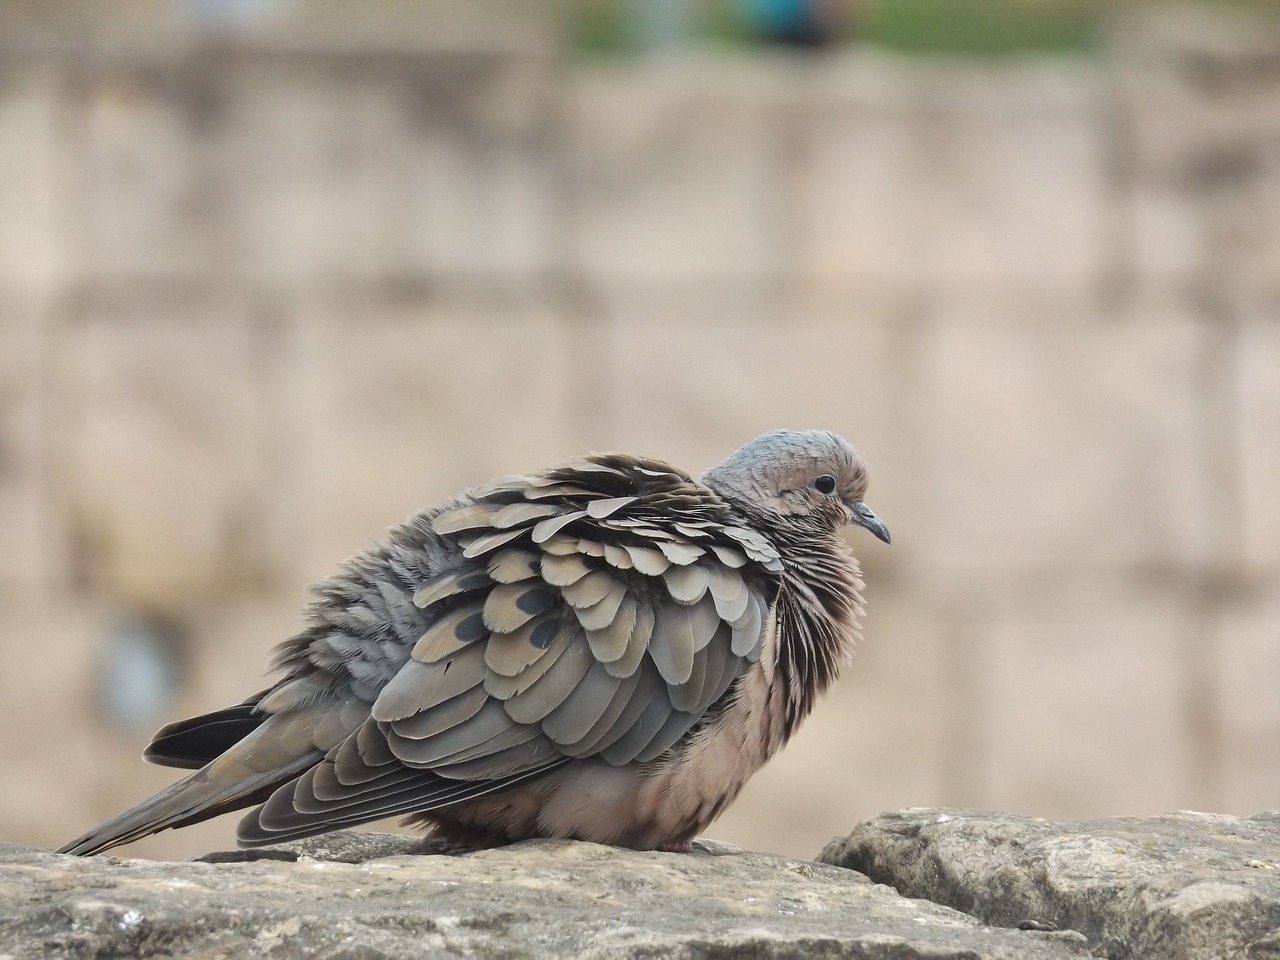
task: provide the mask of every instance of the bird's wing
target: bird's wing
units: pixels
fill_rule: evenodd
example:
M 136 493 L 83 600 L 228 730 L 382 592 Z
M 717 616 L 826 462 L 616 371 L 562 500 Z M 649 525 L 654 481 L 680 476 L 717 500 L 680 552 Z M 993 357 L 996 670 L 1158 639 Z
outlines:
M 421 812 L 487 794 L 546 773 L 575 758 L 599 758 L 612 765 L 654 760 L 679 743 L 759 655 L 763 628 L 781 564 L 770 541 L 746 525 L 714 493 L 663 463 L 613 455 L 576 461 L 537 477 L 501 481 L 433 517 L 434 533 L 460 547 L 459 563 L 420 585 L 413 597 L 430 622 L 404 664 L 380 692 L 368 720 L 301 777 L 279 789 L 240 825 L 241 843 L 265 844 L 401 813 Z

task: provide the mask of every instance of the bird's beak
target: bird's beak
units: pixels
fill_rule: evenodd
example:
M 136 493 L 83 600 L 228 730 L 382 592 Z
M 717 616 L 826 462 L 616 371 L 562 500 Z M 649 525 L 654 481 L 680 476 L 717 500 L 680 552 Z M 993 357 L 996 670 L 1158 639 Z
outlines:
M 862 526 L 883 542 L 887 544 L 891 543 L 890 532 L 885 524 L 866 504 L 860 501 L 856 501 L 849 505 L 850 517 L 850 522 Z

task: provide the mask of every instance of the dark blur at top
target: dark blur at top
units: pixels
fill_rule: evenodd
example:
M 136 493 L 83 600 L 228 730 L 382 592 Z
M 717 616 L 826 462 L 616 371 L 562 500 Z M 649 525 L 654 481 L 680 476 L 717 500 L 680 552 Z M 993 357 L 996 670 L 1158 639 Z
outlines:
M 1176 0 L 565 0 L 563 35 L 573 50 L 586 56 L 618 56 L 673 52 L 705 46 L 744 50 L 774 47 L 821 51 L 854 43 L 907 53 L 997 56 L 1030 53 L 1090 52 L 1098 43 L 1106 21 L 1135 7 L 1186 6 Z M 1253 8 L 1280 12 L 1276 0 L 1201 0 L 1201 6 Z
M 829 0 L 741 0 L 739 6 L 742 19 L 751 30 L 754 38 L 762 42 L 780 46 L 814 49 L 828 46 L 840 37 L 842 5 Z
M 253 32 L 303 25 L 376 31 L 389 25 L 453 36 L 496 35 L 558 40 L 568 52 L 586 58 L 668 55 L 710 48 L 741 52 L 774 47 L 819 52 L 855 43 L 909 53 L 996 56 L 1043 52 L 1088 52 L 1094 47 L 1107 19 L 1135 6 L 1164 7 L 1179 5 L 1172 0 L 629 0 L 467 0 L 466 4 L 441 0 L 111 0 L 0 0 L 0 31 L 22 26 L 127 30 L 135 28 Z M 1199 0 L 1202 6 L 1280 11 L 1276 0 Z

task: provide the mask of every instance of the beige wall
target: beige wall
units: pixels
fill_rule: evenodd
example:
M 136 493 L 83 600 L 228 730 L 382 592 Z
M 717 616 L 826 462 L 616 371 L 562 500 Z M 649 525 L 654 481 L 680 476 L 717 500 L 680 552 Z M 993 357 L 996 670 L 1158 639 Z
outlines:
M 712 834 L 756 848 L 808 856 L 867 813 L 909 805 L 973 805 L 1047 816 L 1137 813 L 1188 807 L 1244 813 L 1280 803 L 1280 40 L 1264 31 L 1196 21 L 1123 27 L 1100 62 L 921 63 L 856 52 L 817 63 L 731 59 L 569 68 L 538 45 L 448 46 L 401 38 L 109 42 L 17 35 L 0 40 L 0 381 L 0 839 L 53 845 L 172 777 L 135 759 L 149 730 L 116 728 L 92 705 L 112 624 L 142 610 L 176 622 L 186 661 L 172 716 L 214 708 L 257 689 L 270 646 L 296 629 L 305 586 L 405 514 L 471 483 L 591 449 L 628 448 L 701 470 L 756 433 L 782 425 L 832 427 L 865 448 L 874 470 L 870 501 L 894 530 L 893 548 L 856 535 L 869 582 L 866 639 L 852 668 L 785 754 L 756 779 Z M 138 844 L 136 853 L 183 856 L 231 842 L 230 820 Z

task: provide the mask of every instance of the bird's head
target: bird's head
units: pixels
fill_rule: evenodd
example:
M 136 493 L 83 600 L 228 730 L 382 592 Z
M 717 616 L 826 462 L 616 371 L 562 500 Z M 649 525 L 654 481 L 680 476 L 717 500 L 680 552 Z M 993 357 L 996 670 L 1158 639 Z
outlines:
M 703 482 L 715 492 L 749 512 L 763 514 L 782 525 L 834 533 L 850 522 L 865 528 L 887 544 L 891 541 L 888 528 L 864 502 L 868 481 L 866 466 L 859 453 L 844 439 L 829 431 L 813 430 L 802 431 L 780 430 L 761 435 L 743 446 L 703 476 Z

